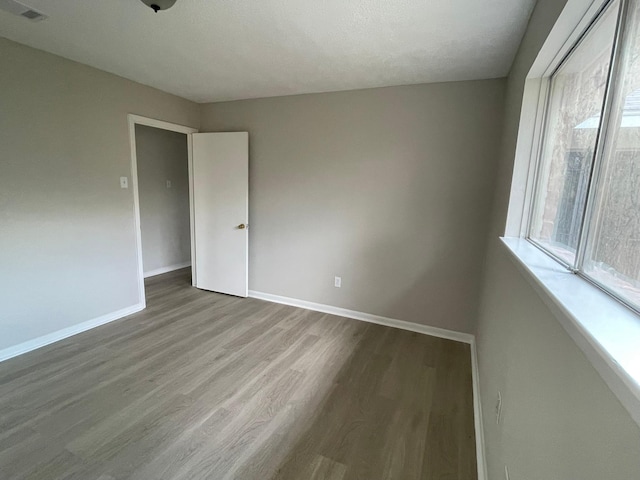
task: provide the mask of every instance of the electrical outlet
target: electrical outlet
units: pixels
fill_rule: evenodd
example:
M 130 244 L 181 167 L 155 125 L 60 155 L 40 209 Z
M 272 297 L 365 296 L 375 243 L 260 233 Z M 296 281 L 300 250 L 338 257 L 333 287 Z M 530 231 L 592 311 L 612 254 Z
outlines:
M 505 465 L 505 480 L 510 480 L 509 473 L 507 465 Z
M 169 189 L 171 188 L 172 184 L 170 180 L 166 180 L 166 188 Z
M 127 189 L 128 187 L 128 177 L 120 177 L 120 187 L 123 189 Z
M 336 276 L 335 278 L 334 276 L 334 287 L 339 288 L 341 288 L 341 277 Z
M 497 393 L 497 399 L 495 408 L 496 418 L 496 424 L 500 424 L 502 407 L 502 398 L 501 393 L 499 390 Z

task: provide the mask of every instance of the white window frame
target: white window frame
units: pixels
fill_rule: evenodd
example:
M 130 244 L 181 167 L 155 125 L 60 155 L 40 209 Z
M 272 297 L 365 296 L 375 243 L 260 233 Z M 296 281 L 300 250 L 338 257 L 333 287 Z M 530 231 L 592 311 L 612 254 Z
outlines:
M 540 195 L 539 184 L 543 178 L 542 166 L 543 162 L 544 133 L 547 127 L 546 123 L 550 107 L 551 85 L 554 76 L 580 45 L 588 33 L 590 28 L 596 26 L 605 12 L 616 0 L 607 0 L 595 17 L 580 35 L 579 40 L 573 44 L 562 60 L 556 65 L 551 65 L 545 75 L 545 84 L 540 93 L 540 97 L 545 103 L 539 107 L 540 115 L 537 126 L 540 130 L 536 154 L 536 158 L 531 160 L 534 168 L 530 203 L 526 217 L 526 237 L 536 246 L 577 275 L 592 283 L 636 312 L 640 314 L 640 307 L 621 296 L 606 284 L 594 278 L 583 270 L 588 240 L 593 231 L 593 224 L 594 206 L 597 187 L 602 180 L 601 171 L 606 148 L 605 141 L 609 130 L 613 99 L 618 78 L 623 30 L 622 26 L 626 20 L 629 0 L 620 0 L 619 9 L 616 13 L 616 28 L 614 37 L 603 108 L 601 114 L 601 123 L 598 129 L 597 140 L 584 210 L 573 264 L 562 258 L 531 236 L 535 202 L 540 199 L 535 196 Z
M 581 349 L 636 422 L 640 426 L 640 315 L 583 276 L 575 274 L 528 239 L 535 188 L 536 175 L 539 164 L 551 76 L 575 47 L 589 27 L 611 0 L 569 0 L 533 63 L 525 81 L 505 234 L 502 241 L 518 267 L 565 329 Z M 619 56 L 620 32 L 617 28 L 613 55 L 614 63 Z M 622 0 L 621 11 L 625 16 L 628 1 Z M 604 122 L 608 112 L 602 112 Z
M 612 0 L 596 0 L 590 1 L 575 0 L 568 2 L 528 73 L 525 85 L 518 135 L 513 177 L 505 235 L 526 238 L 529 231 L 536 176 L 543 140 L 545 117 L 550 89 L 551 77 L 579 42 L 584 33 L 594 22 L 599 14 Z

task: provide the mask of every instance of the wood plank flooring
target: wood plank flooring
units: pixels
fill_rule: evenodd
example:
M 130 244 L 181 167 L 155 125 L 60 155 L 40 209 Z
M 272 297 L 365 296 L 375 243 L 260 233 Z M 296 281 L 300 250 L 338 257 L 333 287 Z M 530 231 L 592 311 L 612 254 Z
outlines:
M 332 479 L 442 479 L 476 480 L 476 463 L 469 345 L 254 299 L 241 299 L 198 290 L 190 286 L 189 271 L 183 270 L 147 280 L 147 310 L 0 364 L 0 479 L 80 479 L 84 480 L 235 479 Z

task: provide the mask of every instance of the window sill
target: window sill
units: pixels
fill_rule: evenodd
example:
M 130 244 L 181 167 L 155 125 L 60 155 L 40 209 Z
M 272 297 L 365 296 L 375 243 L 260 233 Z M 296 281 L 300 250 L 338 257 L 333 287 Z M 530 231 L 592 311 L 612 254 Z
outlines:
M 568 271 L 525 239 L 512 237 L 500 238 L 516 264 L 554 315 L 581 349 L 614 393 L 629 412 L 637 424 L 640 425 L 640 316 L 585 280 Z

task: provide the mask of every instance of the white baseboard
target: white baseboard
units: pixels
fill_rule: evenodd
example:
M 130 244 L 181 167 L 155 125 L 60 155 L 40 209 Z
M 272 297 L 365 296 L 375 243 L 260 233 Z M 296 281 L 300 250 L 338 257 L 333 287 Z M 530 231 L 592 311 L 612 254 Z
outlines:
M 71 326 L 8 348 L 0 350 L 0 362 L 31 351 L 72 336 L 135 313 L 145 308 L 145 304 L 137 304 L 132 306 Z
M 307 301 L 250 290 L 249 297 L 292 306 L 334 315 L 401 329 L 465 343 L 471 344 L 475 338 L 472 334 L 464 333 L 415 323 L 351 310 Z
M 472 387 L 473 391 L 474 417 L 476 448 L 477 466 L 478 474 L 478 480 L 487 480 L 488 474 L 486 464 L 484 436 L 482 413 L 480 394 L 479 371 L 475 336 L 471 346 Z
M 153 270 L 144 272 L 144 278 L 152 277 L 173 271 L 191 266 L 191 261 L 182 263 L 168 266 Z

